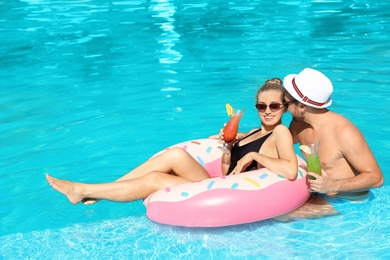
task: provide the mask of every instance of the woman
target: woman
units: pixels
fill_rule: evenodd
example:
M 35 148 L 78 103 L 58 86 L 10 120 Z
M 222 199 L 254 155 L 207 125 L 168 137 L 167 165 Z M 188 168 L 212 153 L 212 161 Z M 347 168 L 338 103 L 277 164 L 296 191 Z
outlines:
M 294 150 L 292 137 L 288 128 L 281 124 L 282 116 L 287 109 L 284 102 L 284 89 L 280 80 L 276 78 L 268 81 L 258 90 L 256 97 L 257 101 L 255 107 L 257 108 L 261 122 L 261 128 L 252 130 L 248 134 L 238 141 L 232 146 L 232 142 L 227 146 L 231 149 L 231 153 L 224 153 L 222 160 L 223 173 L 234 174 L 260 168 L 267 168 L 291 180 L 297 179 L 297 159 Z M 223 133 L 221 130 L 220 136 L 223 140 Z
M 71 203 L 76 204 L 80 202 L 91 204 L 101 199 L 122 202 L 127 202 L 145 198 L 156 191 L 173 185 L 210 178 L 206 170 L 189 154 L 181 148 L 173 148 L 160 155 L 148 160 L 116 181 L 102 184 L 90 184 L 71 182 L 54 178 L 46 174 L 47 180 L 52 187 L 66 196 Z M 283 102 L 284 92 L 280 80 L 268 80 L 258 91 L 256 107 L 258 110 L 261 121 L 261 128 L 251 132 L 233 145 L 229 144 L 231 151 L 231 161 L 229 155 L 223 154 L 223 168 L 225 173 L 234 174 L 253 169 L 265 167 L 291 180 L 297 178 L 297 159 L 293 147 L 293 141 L 289 130 L 281 124 L 281 118 L 286 109 Z

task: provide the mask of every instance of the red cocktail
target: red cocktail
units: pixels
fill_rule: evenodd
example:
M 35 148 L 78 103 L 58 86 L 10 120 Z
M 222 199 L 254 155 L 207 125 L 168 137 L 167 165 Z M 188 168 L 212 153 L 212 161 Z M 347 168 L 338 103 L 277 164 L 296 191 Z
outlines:
M 230 152 L 227 148 L 227 142 L 231 142 L 235 140 L 238 132 L 238 128 L 240 120 L 243 114 L 245 109 L 241 109 L 243 110 L 233 110 L 233 113 L 232 113 L 228 122 L 224 128 L 223 133 L 224 144 L 223 147 L 218 147 L 224 152 Z

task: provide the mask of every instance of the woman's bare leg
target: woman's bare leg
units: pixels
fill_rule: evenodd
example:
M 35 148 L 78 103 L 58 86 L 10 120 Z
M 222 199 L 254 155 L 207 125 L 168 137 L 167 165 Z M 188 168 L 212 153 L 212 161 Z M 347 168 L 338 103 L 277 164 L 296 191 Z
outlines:
M 142 164 L 136 168 L 126 174 L 117 180 L 118 181 L 127 180 L 141 177 L 151 172 L 160 172 L 171 173 L 188 179 L 195 180 L 204 177 L 208 178 L 210 176 L 205 169 L 187 152 L 181 148 L 176 147 L 170 149 L 163 153 L 146 161 Z M 188 171 L 188 169 L 192 169 L 192 171 Z
M 65 195 L 71 203 L 76 204 L 86 198 L 102 200 L 101 199 L 119 202 L 127 202 L 145 198 L 155 191 L 174 185 L 188 182 L 192 180 L 169 174 L 158 172 L 153 172 L 139 178 L 102 184 L 89 184 L 66 181 L 54 178 L 49 175 L 46 175 L 47 180 L 52 187 L 59 192 Z
M 171 148 L 165 152 L 144 162 L 144 163 L 139 166 L 126 174 L 120 178 L 116 180 L 116 182 L 121 181 L 134 179 L 142 177 L 152 172 L 160 172 L 168 174 L 172 174 L 178 176 L 191 180 L 197 180 L 202 179 L 209 178 L 209 175 L 205 169 L 187 152 L 181 148 Z M 86 197 L 82 199 L 83 204 L 88 205 L 95 204 L 99 199 Z
M 194 180 L 198 179 L 209 178 L 209 174 L 207 172 L 191 155 L 181 148 L 176 147 L 170 149 L 163 153 L 146 161 L 134 169 L 115 181 L 121 181 L 135 179 L 142 177 L 152 172 L 163 172 L 165 173 L 183 177 L 187 179 Z M 95 204 L 99 200 L 87 197 L 82 200 L 83 204 L 88 205 Z
M 173 185 L 191 181 L 209 178 L 209 174 L 194 158 L 181 148 L 172 148 L 166 152 L 147 161 L 114 182 L 103 184 L 87 184 L 71 182 L 57 179 L 47 175 L 48 181 L 53 188 L 67 196 L 70 201 L 75 204 L 81 201 L 85 204 L 94 204 L 100 199 L 119 201 L 131 201 L 143 198 L 160 189 Z M 149 180 L 154 177 L 156 180 Z

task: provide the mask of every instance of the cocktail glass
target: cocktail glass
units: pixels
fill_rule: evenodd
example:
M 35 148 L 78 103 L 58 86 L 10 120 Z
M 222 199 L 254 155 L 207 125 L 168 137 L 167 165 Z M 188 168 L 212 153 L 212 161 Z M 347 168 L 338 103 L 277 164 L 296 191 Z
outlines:
M 309 144 L 308 146 L 310 149 L 310 153 L 308 154 L 307 163 L 307 171 L 309 172 L 313 172 L 318 174 L 321 175 L 321 164 L 319 160 L 318 153 L 319 147 L 319 143 L 317 144 Z M 310 179 L 315 179 L 314 177 L 310 176 L 309 175 Z
M 223 133 L 224 137 L 224 141 L 223 146 L 218 147 L 220 150 L 226 153 L 230 153 L 229 149 L 227 147 L 227 143 L 230 142 L 234 141 L 236 137 L 238 132 L 238 128 L 240 120 L 244 112 L 245 108 L 241 110 L 237 109 L 234 109 L 232 113 L 228 122 L 224 128 Z

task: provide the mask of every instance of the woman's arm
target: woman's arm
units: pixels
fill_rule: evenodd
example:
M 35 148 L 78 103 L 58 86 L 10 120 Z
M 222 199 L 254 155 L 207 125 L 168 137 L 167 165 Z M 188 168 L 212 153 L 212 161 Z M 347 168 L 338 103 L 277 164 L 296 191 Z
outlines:
M 230 166 L 231 162 L 231 154 L 229 153 L 223 153 L 222 155 L 221 166 L 222 172 L 224 176 L 226 175 Z M 243 138 L 249 134 L 256 130 L 255 128 L 248 133 L 238 133 L 234 141 L 227 143 L 227 147 L 229 151 L 231 151 L 233 144 L 239 140 Z M 218 136 L 221 141 L 223 140 L 223 129 L 221 129 L 219 134 Z M 209 138 L 211 138 L 210 136 Z
M 222 172 L 225 177 L 226 175 L 231 163 L 231 154 L 229 153 L 223 153 L 221 162 Z
M 246 155 L 238 162 L 236 167 L 232 173 L 239 173 L 245 170 L 246 167 L 250 165 L 253 160 L 254 160 L 263 167 L 264 167 L 291 180 L 296 179 L 297 175 L 298 167 L 297 162 L 297 158 L 294 150 L 292 137 L 288 129 L 284 125 L 279 125 L 274 129 L 273 133 L 275 140 L 275 147 L 277 151 L 278 158 L 271 157 L 266 155 L 271 153 L 267 151 L 261 152 L 263 153 L 251 152 Z

